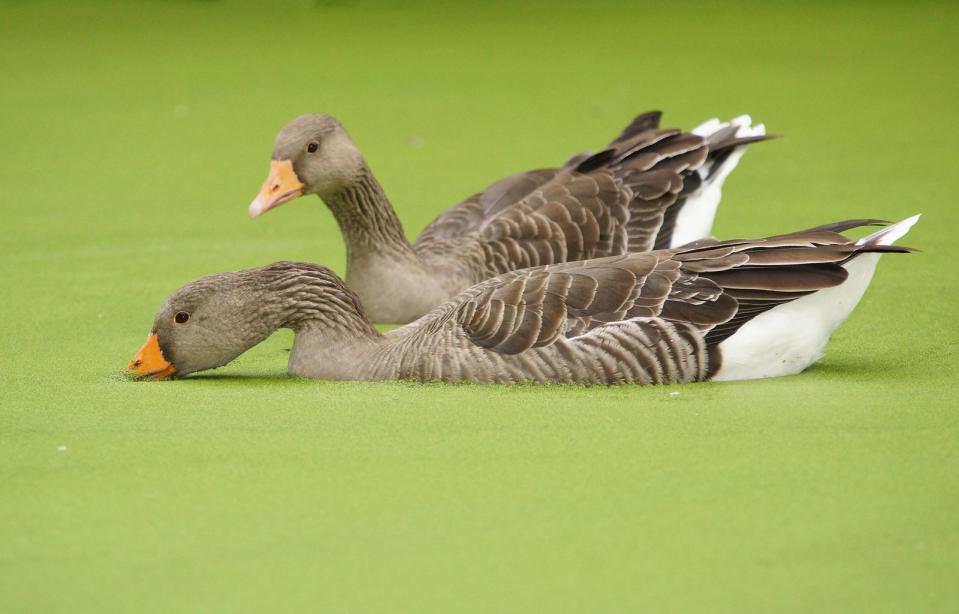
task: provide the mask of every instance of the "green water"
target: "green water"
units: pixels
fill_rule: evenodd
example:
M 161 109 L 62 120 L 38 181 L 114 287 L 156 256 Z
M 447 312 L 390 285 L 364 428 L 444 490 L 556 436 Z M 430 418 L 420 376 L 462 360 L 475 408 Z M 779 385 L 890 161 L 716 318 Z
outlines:
M 2 612 L 359 611 L 948 612 L 959 604 L 959 423 L 956 382 L 959 343 L 954 234 L 957 222 L 959 8 L 945 3 L 774 6 L 766 3 L 554 4 L 468 8 L 445 4 L 167 2 L 111 3 L 0 2 L 0 603 Z M 714 232 L 722 237 L 767 235 L 850 217 L 898 218 L 925 213 L 905 242 L 923 253 L 884 257 L 870 292 L 832 341 L 823 362 L 800 376 L 768 381 L 647 388 L 496 387 L 308 382 L 285 377 L 290 336 L 282 332 L 226 369 L 176 382 L 134 384 L 116 375 L 146 336 L 156 307 L 181 283 L 204 274 L 288 259 L 317 261 L 342 271 L 345 255 L 332 217 L 317 199 L 304 199 L 251 222 L 245 210 L 266 174 L 273 135 L 291 116 L 330 111 L 347 126 L 387 190 L 411 236 L 450 204 L 510 172 L 562 162 L 569 154 L 607 142 L 636 112 L 663 108 L 666 124 L 690 127 L 709 117 L 749 113 L 786 138 L 753 147 L 729 181 Z

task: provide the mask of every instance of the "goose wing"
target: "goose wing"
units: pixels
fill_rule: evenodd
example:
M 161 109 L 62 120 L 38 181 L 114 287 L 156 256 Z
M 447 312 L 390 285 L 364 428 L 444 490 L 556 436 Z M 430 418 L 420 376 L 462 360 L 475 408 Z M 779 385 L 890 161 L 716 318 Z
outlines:
M 425 253 L 433 251 L 431 243 L 469 236 L 480 241 L 488 272 L 494 274 L 521 268 L 653 249 L 670 243 L 676 216 L 687 196 L 699 189 L 709 174 L 698 172 L 711 157 L 715 161 L 739 146 L 768 137 L 762 136 L 736 137 L 737 125 L 702 136 L 673 129 L 658 129 L 660 112 L 642 113 L 600 153 L 575 155 L 562 168 L 531 171 L 504 179 L 450 209 L 426 229 L 414 246 Z
M 560 175 L 573 169 L 592 155 L 589 151 L 574 155 L 560 168 L 539 169 L 516 174 L 495 182 L 482 191 L 451 207 L 426 227 L 417 239 L 416 244 L 467 236 L 481 228 L 486 221 L 494 217 L 505 209 L 519 202 L 536 190 Z M 610 145 L 614 145 L 644 131 L 658 129 L 661 114 L 658 110 L 639 114 Z
M 469 235 L 477 230 L 485 220 L 507 207 L 518 202 L 535 190 L 555 177 L 562 169 L 554 168 L 528 171 L 505 178 L 490 185 L 483 191 L 473 195 L 450 208 L 425 228 L 416 241 L 417 245 L 434 241 L 452 239 Z
M 877 223 L 873 220 L 853 220 L 759 240 L 703 241 L 675 250 L 663 250 L 534 268 L 504 274 L 474 286 L 428 317 L 435 323 L 453 318 L 474 345 L 506 354 L 516 354 L 532 348 L 550 345 L 562 336 L 579 336 L 603 324 L 635 318 L 655 318 L 690 325 L 701 331 L 708 346 L 720 343 L 752 318 L 773 307 L 845 281 L 847 274 L 842 264 L 859 253 L 883 251 L 910 252 L 904 247 L 852 242 L 839 232 L 853 227 Z

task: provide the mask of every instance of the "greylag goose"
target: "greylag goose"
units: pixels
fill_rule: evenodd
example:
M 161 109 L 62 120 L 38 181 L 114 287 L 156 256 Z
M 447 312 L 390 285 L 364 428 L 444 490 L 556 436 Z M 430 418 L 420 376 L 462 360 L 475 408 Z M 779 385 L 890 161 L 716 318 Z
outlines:
M 639 116 L 600 153 L 576 155 L 560 168 L 534 170 L 502 179 L 453 207 L 431 223 L 411 246 L 387 197 L 360 152 L 340 123 L 330 115 L 304 115 L 293 120 L 279 132 L 274 147 L 269 175 L 248 211 L 253 217 L 305 194 L 317 194 L 331 209 L 343 235 L 347 252 L 346 281 L 361 299 L 374 322 L 409 323 L 466 288 L 496 275 L 522 268 L 677 246 L 709 235 L 725 178 L 735 167 L 748 144 L 767 138 L 763 125 L 752 126 L 748 115 L 723 123 L 713 119 L 690 132 L 659 128 L 660 112 L 649 112 Z
M 700 241 L 678 248 L 536 267 L 503 274 L 473 286 L 415 322 L 383 334 L 371 325 L 357 296 L 330 269 L 310 264 L 282 262 L 259 268 L 204 277 L 180 288 L 160 308 L 146 343 L 127 367 L 137 376 L 157 378 L 183 375 L 223 366 L 282 327 L 296 332 L 288 369 L 290 374 L 324 379 L 373 380 L 403 379 L 508 383 L 526 381 L 601 384 L 637 383 L 642 384 L 761 378 L 799 373 L 819 358 L 832 331 L 850 314 L 868 286 L 881 253 L 910 251 L 891 243 L 906 233 L 918 215 L 853 242 L 839 232 L 876 221 L 853 220 L 760 240 Z

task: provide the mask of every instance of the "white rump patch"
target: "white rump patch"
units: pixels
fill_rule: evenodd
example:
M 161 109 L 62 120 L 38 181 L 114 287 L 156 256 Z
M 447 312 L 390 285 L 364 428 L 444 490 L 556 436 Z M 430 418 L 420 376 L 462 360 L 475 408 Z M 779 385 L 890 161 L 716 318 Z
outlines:
M 698 192 L 688 197 L 677 217 L 670 247 L 676 247 L 709 236 L 721 198 L 723 184 L 727 176 L 735 169 L 748 146 L 736 147 L 709 180 L 705 182 Z M 750 115 L 742 115 L 725 124 L 714 117 L 693 129 L 692 133 L 706 137 L 730 125 L 737 125 L 736 137 L 762 136 L 766 134 L 765 126 L 761 124 L 752 127 Z M 706 177 L 711 171 L 712 162 L 708 160 L 697 171 L 701 177 Z

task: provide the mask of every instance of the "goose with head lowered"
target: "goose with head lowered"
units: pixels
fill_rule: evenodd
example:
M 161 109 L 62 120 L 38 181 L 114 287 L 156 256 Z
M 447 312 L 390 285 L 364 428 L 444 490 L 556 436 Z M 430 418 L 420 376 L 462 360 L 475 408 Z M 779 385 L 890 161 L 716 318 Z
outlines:
M 650 112 L 637 116 L 610 144 L 597 153 L 576 155 L 561 167 L 529 171 L 502 179 L 443 213 L 411 245 L 387 196 L 344 127 L 331 115 L 303 115 L 282 128 L 275 141 L 269 175 L 248 211 L 254 217 L 303 195 L 316 194 L 327 204 L 339 225 L 347 250 L 346 281 L 362 300 L 373 322 L 409 323 L 461 291 L 490 277 L 517 269 L 677 246 L 709 235 L 723 183 L 738 162 L 748 144 L 768 138 L 762 125 L 752 126 L 748 115 L 724 123 L 712 119 L 690 132 L 659 128 L 660 112 Z
M 296 333 L 287 371 L 292 375 L 337 380 L 409 380 L 483 383 L 556 382 L 592 384 L 643 384 L 760 378 L 796 374 L 820 358 L 831 333 L 852 311 L 867 288 L 881 253 L 911 251 L 893 244 L 919 216 L 882 229 L 856 242 L 838 233 L 875 221 L 853 220 L 760 240 L 700 241 L 678 248 L 530 268 L 503 274 L 473 286 L 420 319 L 384 334 L 371 325 L 357 296 L 328 268 L 310 264 L 282 262 L 258 268 L 203 277 L 178 289 L 157 312 L 148 340 L 127 367 L 137 377 L 162 379 L 223 366 L 282 327 Z

